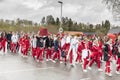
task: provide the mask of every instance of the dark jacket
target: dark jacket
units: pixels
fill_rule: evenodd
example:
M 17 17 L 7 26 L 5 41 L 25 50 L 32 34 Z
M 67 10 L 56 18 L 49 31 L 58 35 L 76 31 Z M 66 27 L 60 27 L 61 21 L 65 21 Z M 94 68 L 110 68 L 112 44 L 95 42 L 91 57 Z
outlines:
M 41 37 L 36 37 L 37 39 L 37 47 L 41 47 L 42 49 L 43 45 L 43 38 Z
M 48 48 L 49 46 L 49 38 L 47 37 L 44 38 L 45 42 L 45 48 Z
M 54 44 L 54 50 L 57 51 L 58 51 L 59 44 L 57 39 L 56 41 L 55 39 Z
M 115 44 L 112 46 L 113 50 L 112 48 L 112 53 L 113 55 L 117 55 L 118 53 L 118 44 Z
M 8 41 L 11 41 L 12 34 L 10 33 L 9 32 L 6 36 Z
M 109 56 L 107 55 L 109 55 L 109 51 L 108 47 L 109 45 L 108 44 L 104 44 L 103 52 L 104 54 L 104 61 L 108 61 L 109 60 Z
M 52 47 L 53 45 L 53 40 L 50 38 L 46 37 L 44 38 L 45 42 L 45 48 Z
M 49 38 L 49 47 L 53 47 L 54 43 L 53 44 L 53 39 Z
M 117 57 L 120 58 L 120 52 L 118 52 Z

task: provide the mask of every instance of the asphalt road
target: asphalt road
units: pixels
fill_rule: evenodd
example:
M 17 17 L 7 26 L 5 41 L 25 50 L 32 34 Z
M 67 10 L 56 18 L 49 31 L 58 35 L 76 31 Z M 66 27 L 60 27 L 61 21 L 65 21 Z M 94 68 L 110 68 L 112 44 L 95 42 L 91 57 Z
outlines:
M 99 72 L 97 71 L 97 67 L 95 63 L 92 67 L 92 70 L 88 70 L 88 72 L 86 73 L 82 71 L 82 68 L 80 64 L 77 65 L 73 68 L 68 65 L 66 66 L 62 63 L 63 64 L 58 63 L 60 62 L 54 63 L 50 61 L 46 62 L 45 60 L 43 63 L 39 62 L 37 62 L 32 58 L 29 56 L 28 58 L 24 58 L 17 54 L 6 53 L 8 54 L 4 55 L 0 54 L 0 80 L 120 80 L 120 75 L 117 75 L 115 72 L 115 63 L 112 63 L 112 77 L 107 76 L 104 72 Z M 102 67 L 104 70 L 104 63 L 102 63 Z

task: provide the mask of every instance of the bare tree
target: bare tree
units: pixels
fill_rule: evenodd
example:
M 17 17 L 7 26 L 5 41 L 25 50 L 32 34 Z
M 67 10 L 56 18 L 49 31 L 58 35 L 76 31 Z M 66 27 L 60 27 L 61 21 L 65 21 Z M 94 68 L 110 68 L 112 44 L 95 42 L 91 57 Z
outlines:
M 120 0 L 104 0 L 102 1 L 106 4 L 108 9 L 112 12 L 113 16 L 113 17 L 116 21 L 120 21 Z

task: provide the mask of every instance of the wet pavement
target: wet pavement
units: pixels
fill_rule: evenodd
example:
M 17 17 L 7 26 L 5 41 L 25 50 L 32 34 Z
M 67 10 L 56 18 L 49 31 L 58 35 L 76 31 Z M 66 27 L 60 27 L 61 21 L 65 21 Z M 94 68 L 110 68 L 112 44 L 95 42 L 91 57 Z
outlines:
M 62 63 L 63 64 L 58 63 L 60 62 L 54 63 L 50 61 L 46 62 L 45 60 L 43 63 L 39 62 L 36 62 L 33 58 L 29 57 L 28 58 L 24 58 L 17 54 L 16 55 L 9 53 L 5 55 L 1 55 L 0 53 L 0 80 L 120 80 L 120 75 L 117 75 L 115 72 L 115 63 L 112 63 L 112 69 L 113 67 L 112 73 L 112 77 L 107 76 L 104 72 L 98 72 L 96 64 L 95 63 L 92 67 L 92 70 L 88 70 L 88 72 L 86 73 L 82 71 L 82 68 L 80 64 L 77 65 L 73 68 L 68 65 L 65 67 L 66 66 Z M 102 67 L 104 70 L 104 64 L 103 62 Z

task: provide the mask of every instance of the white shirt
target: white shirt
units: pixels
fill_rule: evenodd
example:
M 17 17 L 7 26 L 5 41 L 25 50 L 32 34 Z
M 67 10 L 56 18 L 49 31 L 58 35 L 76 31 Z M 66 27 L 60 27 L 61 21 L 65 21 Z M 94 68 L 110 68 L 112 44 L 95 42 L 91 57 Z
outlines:
M 75 38 L 72 38 L 70 43 L 70 47 L 73 48 L 77 49 L 76 48 L 78 43 L 78 40 Z
M 14 33 L 11 38 L 11 40 L 13 43 L 17 43 L 18 41 L 18 35 L 14 35 Z
M 66 41 L 66 43 L 70 43 L 70 36 L 67 36 Z
M 88 50 L 87 49 L 83 49 L 82 52 L 82 58 L 86 58 L 88 55 Z
M 31 42 L 32 47 L 35 48 L 37 47 L 37 39 L 35 38 L 33 38 Z
M 61 43 L 61 47 L 63 47 L 66 42 L 65 38 L 62 38 Z

